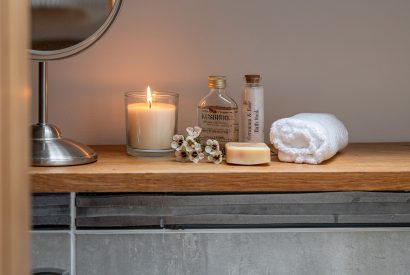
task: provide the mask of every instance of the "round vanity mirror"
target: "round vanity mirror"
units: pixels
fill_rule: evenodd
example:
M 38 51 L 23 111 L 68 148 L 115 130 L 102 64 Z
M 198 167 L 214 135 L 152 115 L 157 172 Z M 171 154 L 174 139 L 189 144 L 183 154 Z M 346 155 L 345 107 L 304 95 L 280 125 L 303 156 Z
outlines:
M 63 137 L 59 128 L 48 123 L 48 87 L 47 83 L 48 75 L 47 61 L 65 58 L 76 54 L 88 48 L 102 36 L 115 19 L 121 5 L 122 0 L 31 0 L 31 14 L 32 22 L 31 47 L 30 51 L 32 59 L 38 61 L 39 65 L 39 108 L 38 123 L 32 126 L 32 166 L 60 166 L 86 164 L 97 160 L 97 154 L 89 147 L 78 142 Z
M 32 39 L 31 44 L 31 49 L 32 59 L 42 61 L 63 58 L 77 53 L 85 49 L 100 38 L 109 27 L 115 18 L 119 10 L 121 4 L 121 0 L 31 0 L 32 19 L 31 23 L 32 31 L 31 35 Z

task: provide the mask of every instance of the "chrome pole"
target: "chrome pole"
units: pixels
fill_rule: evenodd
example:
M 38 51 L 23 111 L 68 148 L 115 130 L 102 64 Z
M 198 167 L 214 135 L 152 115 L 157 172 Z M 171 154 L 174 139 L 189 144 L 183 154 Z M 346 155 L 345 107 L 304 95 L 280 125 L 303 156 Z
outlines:
M 43 62 L 39 62 L 39 105 L 38 116 L 39 124 L 44 125 L 48 124 L 48 66 L 47 62 L 41 61 Z
M 76 165 L 90 163 L 97 160 L 97 154 L 89 147 L 80 143 L 62 137 L 61 132 L 57 127 L 48 123 L 48 66 L 46 61 L 39 62 L 39 92 L 38 90 L 39 98 L 38 123 L 32 126 L 32 166 L 57 166 Z

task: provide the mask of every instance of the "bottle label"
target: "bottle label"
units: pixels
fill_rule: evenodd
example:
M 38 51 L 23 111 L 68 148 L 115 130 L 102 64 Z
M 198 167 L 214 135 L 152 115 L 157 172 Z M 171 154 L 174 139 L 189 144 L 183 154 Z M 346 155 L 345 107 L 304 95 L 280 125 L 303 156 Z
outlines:
M 230 142 L 237 142 L 239 139 L 238 108 L 221 107 L 215 106 L 209 107 L 210 106 L 198 109 L 199 126 L 203 129 L 200 136 L 201 142 L 205 142 L 209 139 L 216 139 L 220 144 L 222 148 L 225 143 Z
M 242 137 L 245 142 L 264 142 L 264 123 L 263 93 L 263 89 L 259 87 L 252 88 L 245 88 L 242 99 L 242 117 L 243 133 Z

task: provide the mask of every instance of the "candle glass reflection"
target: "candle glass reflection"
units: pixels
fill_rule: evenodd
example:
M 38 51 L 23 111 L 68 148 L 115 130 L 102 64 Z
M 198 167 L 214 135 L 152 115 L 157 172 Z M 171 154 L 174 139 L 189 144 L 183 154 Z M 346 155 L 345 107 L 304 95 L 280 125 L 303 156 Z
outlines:
M 126 122 L 127 154 L 135 156 L 161 156 L 169 154 L 173 152 L 171 145 L 173 135 L 176 134 L 177 129 L 178 107 L 178 102 L 179 98 L 178 94 L 169 92 L 151 92 L 148 86 L 147 92 L 129 92 L 125 94 Z

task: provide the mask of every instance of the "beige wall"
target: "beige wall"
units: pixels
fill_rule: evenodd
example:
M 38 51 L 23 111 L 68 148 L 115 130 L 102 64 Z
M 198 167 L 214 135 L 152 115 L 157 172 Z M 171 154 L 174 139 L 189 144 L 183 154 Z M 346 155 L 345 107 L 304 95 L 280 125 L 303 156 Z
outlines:
M 180 130 L 196 122 L 196 104 L 207 91 L 206 80 L 208 74 L 224 74 L 228 76 L 229 92 L 238 102 L 243 73 L 262 73 L 266 91 L 266 122 L 268 127 L 274 119 L 300 112 L 332 112 L 342 119 L 350 131 L 351 141 L 410 141 L 410 1 L 406 0 L 223 0 L 161 0 L 145 1 L 125 0 L 124 6 L 111 30 L 89 50 L 77 56 L 50 64 L 50 121 L 61 127 L 65 135 L 90 144 L 105 144 L 124 143 L 124 126 L 123 93 L 130 90 L 142 90 L 149 84 L 156 90 L 176 91 L 180 93 Z

